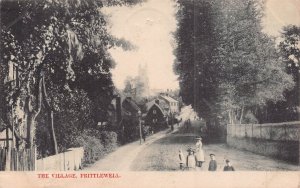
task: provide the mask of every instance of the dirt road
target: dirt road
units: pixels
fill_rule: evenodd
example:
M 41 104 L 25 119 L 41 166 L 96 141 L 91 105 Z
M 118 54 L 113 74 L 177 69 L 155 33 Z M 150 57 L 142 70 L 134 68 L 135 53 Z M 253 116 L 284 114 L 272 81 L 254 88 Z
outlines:
M 98 161 L 91 166 L 84 169 L 90 171 L 96 170 L 97 171 L 179 171 L 178 150 L 182 149 L 186 155 L 185 149 L 194 145 L 195 139 L 195 134 L 183 133 L 185 134 L 177 134 L 175 126 L 175 130 L 172 134 L 169 130 L 163 131 L 148 137 L 146 143 L 140 145 L 139 141 L 120 147 L 114 152 L 105 157 L 105 158 Z M 300 169 L 298 165 L 289 164 L 289 163 L 249 152 L 228 147 L 226 144 L 210 144 L 204 145 L 205 157 L 206 161 L 200 171 L 207 171 L 208 167 L 210 153 L 215 153 L 218 166 L 218 171 L 222 171 L 225 164 L 225 159 L 230 159 L 236 170 L 243 171 L 275 171 L 279 170 L 290 171 L 299 171 Z
M 107 156 L 105 158 L 101 159 L 92 165 L 88 167 L 84 168 L 84 170 L 89 171 L 131 171 L 130 167 L 134 162 L 138 154 L 148 147 L 149 145 L 158 140 L 162 138 L 167 136 L 170 132 L 170 130 L 165 130 L 150 136 L 146 138 L 146 143 L 142 142 L 142 144 L 138 141 L 122 146 Z

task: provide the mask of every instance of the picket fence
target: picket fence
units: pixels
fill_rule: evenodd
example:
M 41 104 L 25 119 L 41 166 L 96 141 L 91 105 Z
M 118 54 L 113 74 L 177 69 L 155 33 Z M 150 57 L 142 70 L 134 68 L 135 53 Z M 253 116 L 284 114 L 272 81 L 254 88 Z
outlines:
M 72 171 L 82 169 L 82 163 L 84 156 L 84 151 L 83 147 L 78 147 L 80 148 L 71 148 L 66 151 L 67 152 L 60 153 L 56 155 L 51 156 L 37 160 L 36 165 L 37 166 L 36 170 L 39 171 Z
M 79 148 L 70 148 L 65 152 L 61 153 L 37 160 L 36 159 L 36 148 L 28 149 L 22 149 L 18 150 L 14 148 L 8 150 L 5 148 L 0 148 L 0 171 L 72 171 L 82 169 L 82 163 L 84 159 L 84 153 L 83 146 Z
M 12 148 L 8 150 L 5 148 L 0 148 L 0 171 L 34 171 L 36 167 L 36 148 L 26 149 L 17 150 L 16 148 Z

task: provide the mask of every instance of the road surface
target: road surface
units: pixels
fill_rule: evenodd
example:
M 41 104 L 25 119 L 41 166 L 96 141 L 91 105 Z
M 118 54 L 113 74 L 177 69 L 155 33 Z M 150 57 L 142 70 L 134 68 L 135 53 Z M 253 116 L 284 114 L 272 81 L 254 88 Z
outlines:
M 178 150 L 182 149 L 186 155 L 185 149 L 194 144 L 195 134 L 179 134 L 175 131 L 171 133 L 170 129 L 155 134 L 147 138 L 146 143 L 142 143 L 142 146 L 138 141 L 122 146 L 115 151 L 86 168 L 83 170 L 90 171 L 179 171 Z M 218 163 L 218 171 L 222 171 L 225 164 L 225 159 L 230 159 L 236 170 L 245 171 L 276 171 L 280 170 L 289 171 L 299 171 L 300 169 L 298 165 L 294 165 L 289 163 L 249 152 L 228 147 L 226 144 L 209 144 L 203 146 L 206 161 L 203 166 L 199 171 L 208 171 L 209 153 L 213 153 L 216 155 L 216 159 Z

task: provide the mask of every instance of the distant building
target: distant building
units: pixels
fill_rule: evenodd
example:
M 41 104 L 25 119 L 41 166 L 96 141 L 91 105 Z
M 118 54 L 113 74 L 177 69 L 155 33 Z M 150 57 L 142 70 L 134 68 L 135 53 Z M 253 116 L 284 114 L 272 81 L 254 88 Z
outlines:
M 132 97 L 134 101 L 140 101 L 144 98 L 145 98 L 149 97 L 150 93 L 149 84 L 149 80 L 147 70 L 147 65 L 144 65 L 143 67 L 140 65 L 139 64 L 138 70 L 138 74 L 137 76 L 133 78 L 129 77 L 126 78 L 124 92 L 123 90 L 124 94 L 128 97 Z
M 137 90 L 137 94 L 141 94 L 142 96 L 147 97 L 150 95 L 149 81 L 148 74 L 148 68 L 146 63 L 143 67 L 140 65 L 139 64 L 138 72 L 137 81 L 135 81 L 141 83 L 143 87 L 141 88 L 137 87 L 138 91 Z M 140 92 L 139 90 L 140 88 Z
M 173 98 L 171 97 L 167 94 L 161 94 L 160 96 L 159 94 L 159 99 L 163 100 L 164 101 L 168 104 L 169 108 L 169 113 L 179 113 L 179 102 Z
M 131 97 L 127 97 L 123 100 L 122 105 L 122 115 L 124 115 L 134 117 L 138 117 L 138 113 L 140 110 L 140 109 L 133 99 Z
M 139 115 L 140 109 L 133 99 L 131 97 L 127 97 L 123 100 L 122 105 L 122 117 L 121 124 L 123 135 L 123 142 L 126 142 L 135 140 L 139 135 Z
M 157 131 L 167 125 L 168 115 L 169 108 L 163 108 L 166 107 L 166 104 L 165 104 L 158 99 L 155 99 L 147 103 L 146 104 L 147 112 L 145 118 L 145 124 L 149 126 L 151 126 L 152 130 Z

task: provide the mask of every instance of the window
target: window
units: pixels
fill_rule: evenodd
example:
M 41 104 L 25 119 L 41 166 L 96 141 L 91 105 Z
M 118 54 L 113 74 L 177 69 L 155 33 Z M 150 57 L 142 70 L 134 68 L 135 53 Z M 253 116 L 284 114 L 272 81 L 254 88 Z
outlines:
M 156 114 L 156 110 L 153 110 L 153 114 Z

